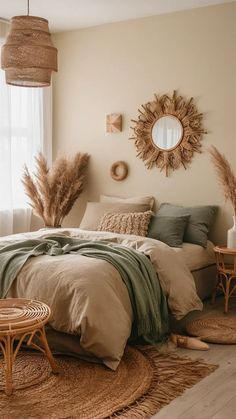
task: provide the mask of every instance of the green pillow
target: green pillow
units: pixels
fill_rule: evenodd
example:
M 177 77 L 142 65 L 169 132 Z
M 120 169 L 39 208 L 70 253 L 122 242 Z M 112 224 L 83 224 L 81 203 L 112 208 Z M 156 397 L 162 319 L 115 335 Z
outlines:
M 155 215 L 151 217 L 148 232 L 148 237 L 156 239 L 161 241 L 172 247 L 182 247 L 184 234 L 189 218 L 189 216 L 183 216 L 177 217 L 167 216 Z
M 162 203 L 157 215 L 167 216 L 178 217 L 186 215 L 190 216 L 187 227 L 185 231 L 183 241 L 199 245 L 205 248 L 207 247 L 207 242 L 209 230 L 214 220 L 217 211 L 217 207 L 210 205 L 204 206 L 200 206 L 184 207 L 167 203 Z

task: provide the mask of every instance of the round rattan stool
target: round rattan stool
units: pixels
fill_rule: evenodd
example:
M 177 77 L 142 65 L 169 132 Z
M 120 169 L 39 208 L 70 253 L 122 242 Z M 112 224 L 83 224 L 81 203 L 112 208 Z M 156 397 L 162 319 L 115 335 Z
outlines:
M 217 271 L 217 282 L 212 295 L 212 302 L 214 304 L 217 290 L 223 292 L 225 300 L 224 311 L 227 314 L 229 305 L 229 301 L 231 297 L 236 297 L 236 249 L 231 249 L 224 246 L 215 246 L 214 249 L 216 259 Z M 231 259 L 231 261 L 226 261 L 226 257 Z
M 27 345 L 44 353 L 48 359 L 53 373 L 58 373 L 59 371 L 51 352 L 47 340 L 44 327 L 50 316 L 50 308 L 45 304 L 39 301 L 24 299 L 10 298 L 8 299 L 0 299 L 0 351 L 2 352 L 4 360 L 5 380 L 5 391 L 7 395 L 11 395 L 13 389 L 12 378 L 12 371 L 14 362 L 22 343 L 26 341 Z

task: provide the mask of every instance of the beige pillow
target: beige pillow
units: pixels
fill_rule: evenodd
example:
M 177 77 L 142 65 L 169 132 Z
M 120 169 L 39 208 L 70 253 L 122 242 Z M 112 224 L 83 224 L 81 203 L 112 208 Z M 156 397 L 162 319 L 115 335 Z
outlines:
M 108 231 L 116 233 L 125 234 L 129 234 L 143 236 L 147 236 L 148 228 L 149 224 L 152 213 L 150 210 L 145 212 L 127 213 L 108 213 L 104 214 L 98 227 L 97 230 L 102 231 Z
M 148 205 L 150 210 L 152 210 L 155 202 L 155 200 L 153 196 L 139 196 L 135 197 L 123 198 L 112 196 L 104 195 L 100 195 L 100 202 L 107 203 L 115 203 L 113 202 L 136 204 L 143 204 Z
M 91 230 L 96 230 L 100 222 L 102 217 L 105 213 L 112 212 L 120 213 L 135 212 L 143 212 L 149 210 L 149 205 L 142 204 L 138 204 L 108 203 L 92 202 L 88 202 L 83 218 L 80 224 L 80 229 Z

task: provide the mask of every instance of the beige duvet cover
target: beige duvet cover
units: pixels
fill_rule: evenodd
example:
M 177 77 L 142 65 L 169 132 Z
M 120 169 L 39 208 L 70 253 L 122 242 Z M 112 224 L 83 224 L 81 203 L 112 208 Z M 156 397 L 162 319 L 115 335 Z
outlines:
M 122 356 L 126 343 L 131 331 L 132 319 L 132 310 L 127 289 L 119 274 L 113 266 L 105 261 L 77 255 L 69 254 L 51 257 L 47 255 L 30 258 L 21 270 L 6 297 L 22 297 L 41 300 L 49 305 L 52 313 L 50 323 L 55 330 L 80 336 L 80 345 L 85 354 L 101 359 L 105 365 L 113 369 L 117 367 Z M 202 310 L 202 303 L 197 295 L 193 277 L 182 259 L 173 249 L 159 241 L 138 236 L 132 236 L 103 232 L 96 232 L 73 229 L 47 230 L 4 237 L 0 239 L 8 242 L 38 237 L 60 233 L 83 239 L 112 241 L 135 249 L 147 255 L 150 259 L 157 273 L 162 287 L 167 297 L 169 308 L 176 319 L 180 319 L 192 310 Z

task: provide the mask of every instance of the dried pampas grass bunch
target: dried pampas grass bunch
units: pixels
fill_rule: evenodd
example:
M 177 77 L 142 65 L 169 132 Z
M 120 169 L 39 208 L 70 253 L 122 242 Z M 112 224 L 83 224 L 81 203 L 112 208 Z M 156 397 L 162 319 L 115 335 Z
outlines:
M 225 157 L 218 151 L 216 147 L 212 146 L 209 151 L 211 155 L 211 159 L 215 167 L 218 178 L 221 185 L 224 193 L 225 199 L 230 201 L 232 205 L 234 210 L 234 214 L 236 215 L 236 177 L 229 163 Z
M 69 212 L 77 199 L 83 190 L 85 174 L 89 158 L 88 154 L 77 153 L 73 159 L 70 159 L 62 157 L 55 160 L 51 169 L 48 168 L 47 161 L 41 152 L 35 157 L 36 163 L 36 171 L 32 177 L 26 165 L 24 169 L 22 181 L 27 195 L 30 199 L 30 205 L 36 215 L 43 219 L 45 226 L 49 226 L 56 227 L 60 226 L 64 218 Z

